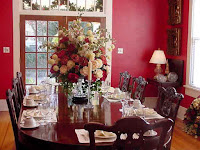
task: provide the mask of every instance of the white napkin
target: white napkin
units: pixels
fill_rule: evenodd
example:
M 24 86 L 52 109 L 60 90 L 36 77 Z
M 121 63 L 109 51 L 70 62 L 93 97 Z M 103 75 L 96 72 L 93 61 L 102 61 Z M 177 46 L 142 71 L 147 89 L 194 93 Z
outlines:
M 57 120 L 56 111 L 50 110 L 49 109 L 49 113 L 45 114 L 45 115 L 39 112 L 40 111 L 36 109 L 32 109 L 30 110 L 24 110 L 22 113 L 21 121 L 22 123 L 27 115 L 28 114 L 28 116 L 37 117 L 42 117 L 38 119 L 36 119 L 36 122 L 40 123 L 43 122 L 49 122 L 53 123 L 57 122 Z M 28 111 L 28 113 L 26 112 Z
M 75 129 L 75 132 L 78 138 L 79 143 L 90 143 L 89 134 L 87 130 L 83 129 Z M 101 139 L 99 138 L 95 138 L 95 143 L 111 142 L 113 142 L 117 139 L 115 138 L 105 138 Z

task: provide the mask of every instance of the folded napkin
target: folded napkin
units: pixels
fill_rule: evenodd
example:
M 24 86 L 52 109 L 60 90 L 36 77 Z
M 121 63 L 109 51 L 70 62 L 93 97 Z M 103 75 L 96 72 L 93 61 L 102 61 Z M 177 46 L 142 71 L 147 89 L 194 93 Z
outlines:
M 89 134 L 87 130 L 83 129 L 75 129 L 75 132 L 78 138 L 79 143 L 90 143 Z M 95 143 L 111 142 L 113 142 L 117 139 L 115 138 L 101 138 L 103 139 L 99 138 L 95 138 Z
M 49 122 L 53 123 L 57 122 L 57 120 L 56 111 L 52 110 L 49 109 L 48 112 L 44 113 L 39 110 L 35 109 L 31 109 L 33 110 L 25 110 L 22 112 L 21 123 L 23 123 L 25 118 L 25 117 L 30 116 L 35 118 L 36 120 L 36 122 L 41 123 L 45 122 Z

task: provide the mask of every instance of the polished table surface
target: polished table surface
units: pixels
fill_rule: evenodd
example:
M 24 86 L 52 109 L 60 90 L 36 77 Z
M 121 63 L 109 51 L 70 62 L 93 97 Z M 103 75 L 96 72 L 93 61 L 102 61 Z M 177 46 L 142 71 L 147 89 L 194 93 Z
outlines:
M 53 103 L 58 106 L 57 123 L 49 123 L 46 125 L 42 125 L 37 128 L 33 129 L 24 129 L 20 128 L 19 137 L 21 141 L 30 147 L 31 146 L 34 150 L 35 145 L 38 150 L 38 144 L 41 149 L 46 148 L 51 149 L 64 148 L 83 149 L 88 147 L 88 144 L 83 144 L 79 143 L 77 136 L 74 129 L 83 129 L 85 124 L 89 122 L 97 122 L 102 123 L 108 125 L 113 125 L 116 121 L 122 117 L 122 113 L 118 110 L 122 107 L 120 102 L 110 103 L 106 99 L 102 98 L 93 102 L 95 104 L 93 109 L 89 110 L 85 110 L 83 105 L 71 105 L 71 102 L 68 101 L 64 93 L 60 92 L 53 95 L 58 97 L 58 103 Z M 112 145 L 112 143 L 99 143 L 98 146 L 106 147 Z M 28 108 L 22 107 L 21 114 L 23 110 Z M 56 101 L 56 98 L 52 99 Z M 20 126 L 19 122 L 18 124 L 19 128 Z

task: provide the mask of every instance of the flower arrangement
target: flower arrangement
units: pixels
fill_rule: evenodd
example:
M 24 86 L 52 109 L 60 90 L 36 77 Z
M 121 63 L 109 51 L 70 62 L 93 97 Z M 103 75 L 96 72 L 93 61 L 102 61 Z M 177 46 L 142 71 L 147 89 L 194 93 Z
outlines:
M 198 98 L 196 99 L 192 102 L 190 106 L 187 110 L 184 117 L 184 121 L 183 121 L 185 125 L 184 130 L 187 134 L 194 135 L 196 136 L 194 137 L 200 136 L 200 98 Z
M 110 35 L 107 31 L 102 29 L 97 29 L 94 33 L 92 30 L 92 23 L 87 23 L 86 27 L 87 31 L 81 26 L 82 21 L 80 17 L 73 21 L 68 30 L 65 28 L 60 28 L 59 33 L 59 40 L 58 45 L 54 45 L 48 44 L 51 49 L 55 49 L 55 53 L 49 59 L 48 63 L 52 65 L 50 70 L 51 74 L 50 77 L 56 77 L 61 84 L 67 88 L 72 87 L 73 83 L 77 83 L 77 80 L 81 77 L 88 78 L 88 61 L 92 62 L 92 82 L 94 83 L 98 82 L 105 81 L 110 71 L 110 67 L 107 60 L 111 58 L 107 54 L 106 56 L 106 51 L 105 47 L 107 42 L 113 42 Z M 115 47 L 113 43 L 108 49 L 108 51 L 112 51 Z

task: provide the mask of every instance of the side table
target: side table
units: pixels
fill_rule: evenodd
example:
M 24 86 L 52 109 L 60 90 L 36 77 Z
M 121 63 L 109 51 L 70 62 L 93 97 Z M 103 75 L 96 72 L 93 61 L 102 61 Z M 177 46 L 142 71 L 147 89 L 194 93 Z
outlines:
M 167 88 L 168 87 L 176 87 L 174 88 L 180 87 L 180 83 L 178 82 L 160 82 L 156 80 L 148 78 L 147 79 L 148 83 L 157 87 L 159 87 L 159 86 Z

